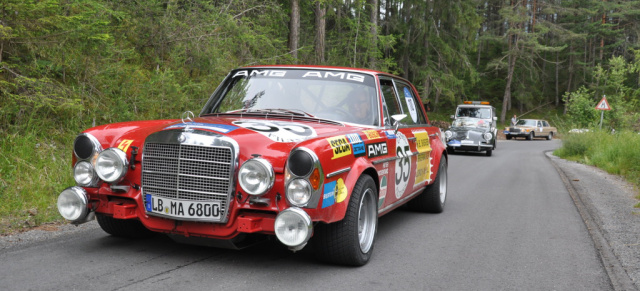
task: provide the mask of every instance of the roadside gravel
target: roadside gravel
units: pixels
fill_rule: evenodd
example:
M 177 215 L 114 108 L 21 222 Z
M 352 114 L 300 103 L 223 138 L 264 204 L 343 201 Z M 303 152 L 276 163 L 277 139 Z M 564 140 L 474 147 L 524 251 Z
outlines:
M 615 290 L 640 290 L 640 209 L 633 207 L 639 202 L 635 198 L 638 194 L 637 190 L 621 178 L 607 173 L 597 168 L 561 159 L 547 152 L 547 156 L 556 167 L 575 203 L 592 237 L 611 280 Z

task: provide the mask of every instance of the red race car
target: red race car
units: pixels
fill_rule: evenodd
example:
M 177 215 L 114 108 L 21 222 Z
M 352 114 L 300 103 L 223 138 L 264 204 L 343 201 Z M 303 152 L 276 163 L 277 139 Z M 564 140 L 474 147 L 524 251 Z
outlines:
M 84 223 L 95 216 L 102 229 L 113 236 L 137 237 L 163 233 L 180 242 L 240 248 L 272 235 L 293 251 L 301 250 L 309 241 L 319 259 L 339 264 L 364 265 L 370 260 L 375 240 L 379 217 L 404 204 L 417 211 L 438 213 L 444 210 L 447 192 L 447 158 L 441 130 L 430 124 L 415 88 L 410 82 L 396 76 L 376 71 L 349 68 L 306 66 L 258 66 L 234 69 L 215 91 L 197 118 L 190 112 L 182 113 L 181 119 L 114 123 L 90 128 L 77 136 L 74 143 L 73 167 L 76 185 L 61 191 L 57 203 L 60 214 L 74 224 Z

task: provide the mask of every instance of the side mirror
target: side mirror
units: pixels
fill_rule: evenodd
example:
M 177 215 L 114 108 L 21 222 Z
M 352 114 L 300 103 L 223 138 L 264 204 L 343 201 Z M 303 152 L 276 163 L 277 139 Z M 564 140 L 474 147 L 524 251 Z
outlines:
M 493 121 L 497 121 L 497 117 L 495 115 L 493 118 Z
M 392 115 L 391 117 L 394 121 L 393 125 L 394 127 L 394 134 L 397 134 L 400 123 L 401 120 L 407 117 L 407 115 L 405 114 L 395 114 L 397 115 Z

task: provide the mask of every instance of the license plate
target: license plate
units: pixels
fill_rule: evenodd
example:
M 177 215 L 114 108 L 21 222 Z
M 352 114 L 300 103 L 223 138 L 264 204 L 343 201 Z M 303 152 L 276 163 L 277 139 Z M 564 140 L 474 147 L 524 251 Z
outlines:
M 473 141 L 469 140 L 464 140 L 460 142 L 463 144 L 473 144 Z
M 150 194 L 145 194 L 145 208 L 148 213 L 155 214 L 162 216 L 166 216 L 178 219 L 188 220 L 209 221 L 221 221 L 221 205 L 220 201 L 200 201 L 180 200 L 154 196 Z

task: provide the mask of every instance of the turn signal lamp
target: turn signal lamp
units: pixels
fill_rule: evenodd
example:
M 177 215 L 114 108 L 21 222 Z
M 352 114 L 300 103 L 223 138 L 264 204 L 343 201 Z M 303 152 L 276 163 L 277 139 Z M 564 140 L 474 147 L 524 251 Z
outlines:
M 315 168 L 309 178 L 309 181 L 311 185 L 314 190 L 318 190 L 318 189 L 320 185 L 320 176 L 318 168 Z

